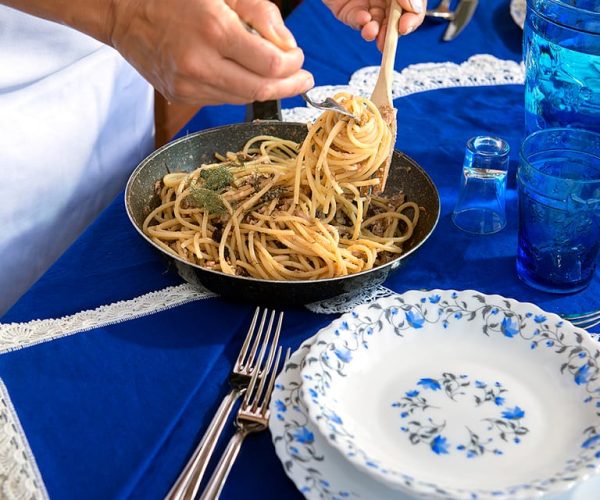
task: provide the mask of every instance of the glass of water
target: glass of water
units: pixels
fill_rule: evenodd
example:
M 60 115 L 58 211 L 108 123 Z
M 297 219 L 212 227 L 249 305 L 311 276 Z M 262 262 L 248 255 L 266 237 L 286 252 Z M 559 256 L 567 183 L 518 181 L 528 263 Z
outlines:
M 506 224 L 505 205 L 506 181 L 509 162 L 509 144 L 501 138 L 486 136 L 476 136 L 467 141 L 462 172 L 460 192 L 452 215 L 452 219 L 456 226 L 465 231 L 476 234 L 489 234 L 497 232 L 504 228 Z
M 600 0 L 527 0 L 527 11 L 524 30 L 523 49 L 525 68 L 525 95 L 526 129 L 528 134 L 540 129 L 558 127 L 580 128 L 600 132 Z
M 538 131 L 526 138 L 522 144 L 517 179 L 518 183 L 519 215 L 518 247 L 516 264 L 519 277 L 529 285 L 548 292 L 569 293 L 581 290 L 589 284 L 594 274 L 600 245 L 600 134 L 578 129 L 563 128 Z

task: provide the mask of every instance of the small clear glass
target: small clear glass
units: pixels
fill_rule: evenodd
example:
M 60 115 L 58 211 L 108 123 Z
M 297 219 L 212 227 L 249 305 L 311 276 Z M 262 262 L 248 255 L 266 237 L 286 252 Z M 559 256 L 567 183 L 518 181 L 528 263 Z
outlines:
M 567 128 L 538 130 L 523 141 L 520 153 L 520 162 L 517 174 L 519 206 L 518 250 L 516 264 L 518 276 L 532 287 L 552 293 L 572 293 L 583 289 L 588 286 L 593 277 L 600 248 L 600 134 L 589 131 Z
M 509 163 L 509 154 L 510 148 L 507 142 L 500 138 L 488 136 L 478 136 L 468 139 L 463 166 L 460 193 L 452 215 L 452 220 L 457 227 L 466 232 L 477 234 L 490 234 L 498 232 L 506 226 L 505 204 L 507 172 Z

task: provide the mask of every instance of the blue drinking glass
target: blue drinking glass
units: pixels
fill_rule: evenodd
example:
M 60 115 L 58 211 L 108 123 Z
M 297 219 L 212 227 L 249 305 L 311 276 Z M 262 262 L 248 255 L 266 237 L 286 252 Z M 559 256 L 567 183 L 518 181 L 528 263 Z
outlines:
M 590 282 L 594 274 L 600 245 L 600 134 L 579 129 L 564 128 L 540 130 L 527 137 L 521 146 L 519 167 L 517 173 L 519 208 L 518 250 L 516 263 L 518 276 L 532 287 L 553 293 L 570 293 L 584 289 Z
M 527 11 L 524 29 L 523 48 L 525 67 L 525 93 L 526 129 L 528 134 L 540 129 L 562 127 L 579 128 L 600 132 L 600 0 L 527 0 Z

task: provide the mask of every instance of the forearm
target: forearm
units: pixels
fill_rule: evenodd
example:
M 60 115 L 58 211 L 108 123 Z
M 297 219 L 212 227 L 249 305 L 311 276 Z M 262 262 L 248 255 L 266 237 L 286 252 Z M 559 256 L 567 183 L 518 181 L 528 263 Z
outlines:
M 115 4 L 120 0 L 0 0 L 0 3 L 35 16 L 65 25 L 87 34 L 104 43 L 111 44 L 111 35 L 115 21 Z

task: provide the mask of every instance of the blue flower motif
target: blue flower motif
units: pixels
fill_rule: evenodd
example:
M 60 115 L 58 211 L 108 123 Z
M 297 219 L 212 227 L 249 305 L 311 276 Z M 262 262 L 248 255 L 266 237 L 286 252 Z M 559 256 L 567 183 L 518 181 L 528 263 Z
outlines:
M 279 390 L 285 389 L 284 388 L 284 386 L 282 384 L 278 383 L 274 385 L 274 387 Z
M 532 350 L 536 348 L 537 346 L 537 342 L 533 341 L 532 343 L 531 341 L 530 347 Z
M 424 297 L 423 296 L 420 300 L 421 303 L 425 303 L 427 299 Z
M 529 318 L 534 315 L 532 314 L 534 313 L 528 312 L 527 312 L 525 316 L 528 318 Z
M 582 353 L 581 351 L 578 355 L 579 358 L 583 358 L 586 357 L 586 353 L 582 351 Z
M 584 399 L 584 403 L 588 403 L 593 400 L 592 399 L 592 398 L 593 397 L 589 396 Z
M 496 397 L 495 397 L 494 401 L 497 406 L 502 406 L 504 403 L 506 398 L 498 396 Z
M 398 402 L 394 402 L 390 405 L 393 407 L 399 407 L 402 405 Z
M 552 347 L 554 345 L 554 341 L 552 340 L 547 340 L 546 342 L 546 346 L 548 347 Z
M 310 387 L 308 391 L 311 397 L 316 398 L 318 397 L 318 394 L 316 390 Z
M 359 316 L 357 312 L 353 311 L 352 312 L 351 314 L 353 318 L 358 318 L 358 316 Z
M 441 385 L 440 384 L 437 380 L 430 378 L 421 378 L 417 383 L 417 385 L 420 385 L 428 389 L 430 389 L 434 391 L 441 389 Z
M 410 398 L 415 397 L 420 394 L 418 390 L 413 390 L 405 393 L 406 396 Z
M 546 321 L 546 316 L 542 315 L 537 315 L 534 317 L 534 321 L 537 323 L 542 323 Z
M 586 439 L 582 445 L 582 448 L 593 448 L 595 445 L 600 443 L 600 434 L 596 434 Z
M 281 413 L 277 413 L 276 418 L 281 421 L 285 420 L 284 419 L 283 415 Z
M 405 411 L 404 413 L 403 411 L 400 415 L 401 418 L 405 418 L 409 416 L 409 413 Z
M 475 386 L 478 388 L 485 388 L 486 386 L 487 385 L 483 382 L 478 380 L 475 381 Z
M 348 322 L 347 321 L 343 321 L 342 324 L 342 329 L 348 330 L 349 328 Z
M 429 297 L 429 301 L 431 304 L 435 304 L 439 302 L 441 300 L 441 296 L 437 294 Z
M 509 317 L 505 317 L 502 321 L 501 325 L 501 329 L 504 335 L 510 338 L 514 337 L 518 332 L 518 325 Z
M 330 421 L 331 421 L 336 424 L 342 424 L 343 422 L 341 418 L 335 412 L 331 412 L 331 413 L 329 416 Z
M 458 298 L 458 293 L 454 292 L 451 295 L 452 298 L 454 299 Z
M 399 308 L 394 307 L 390 308 L 390 312 L 392 316 L 394 316 L 398 313 L 398 309 Z
M 578 370 L 575 374 L 575 381 L 577 385 L 582 385 L 588 382 L 593 374 L 590 371 L 590 366 L 587 364 L 583 364 Z
M 442 323 L 443 328 L 447 329 L 446 328 L 450 325 L 449 324 L 447 320 L 443 320 Z
M 352 356 L 351 351 L 345 348 L 339 348 L 334 350 L 334 352 L 337 357 L 337 358 L 346 363 L 348 363 L 352 360 Z
M 404 432 L 408 432 L 410 430 L 406 427 L 404 426 L 400 428 L 402 429 L 401 430 Z
M 519 406 L 516 406 L 512 409 L 508 408 L 504 411 L 502 413 L 502 417 L 506 419 L 512 420 L 516 420 L 524 417 L 525 413 Z
M 282 412 L 286 412 L 287 409 L 285 404 L 284 402 L 280 400 L 276 400 L 275 405 L 277 411 Z
M 311 444 L 314 440 L 314 434 L 304 426 L 300 427 L 292 434 L 295 440 L 296 441 L 305 444 Z
M 490 312 L 492 312 L 490 313 L 494 315 L 498 314 L 499 310 L 497 308 L 493 308 Z
M 369 335 L 372 335 L 373 333 L 373 328 L 371 327 L 369 327 L 366 332 L 368 336 Z
M 455 318 L 457 319 L 461 319 L 462 317 L 462 313 L 460 312 L 456 312 L 454 315 Z
M 444 454 L 449 454 L 448 448 L 449 444 L 446 438 L 438 434 L 431 442 L 430 446 L 433 452 L 439 455 Z
M 422 314 L 418 311 L 414 310 L 410 310 L 406 312 L 406 318 L 408 323 L 414 328 L 422 328 L 423 325 L 425 321 L 425 319 Z

